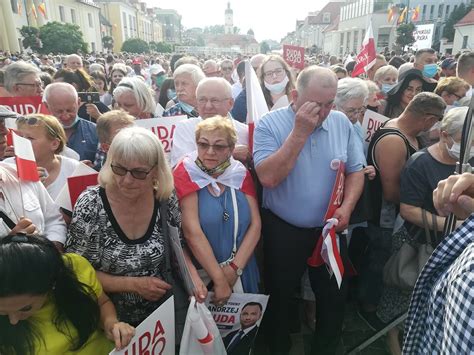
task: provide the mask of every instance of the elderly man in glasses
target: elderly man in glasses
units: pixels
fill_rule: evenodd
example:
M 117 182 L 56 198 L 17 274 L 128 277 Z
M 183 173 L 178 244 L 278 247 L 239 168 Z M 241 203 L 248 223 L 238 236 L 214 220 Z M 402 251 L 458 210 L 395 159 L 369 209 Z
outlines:
M 24 62 L 17 62 L 7 66 L 4 75 L 4 84 L 5 88 L 11 96 L 20 97 L 40 96 L 43 92 L 43 85 L 40 76 L 41 72 L 35 65 Z
M 171 165 L 174 166 L 187 154 L 196 150 L 195 135 L 195 130 L 198 123 L 210 117 L 218 115 L 231 119 L 238 134 L 237 146 L 235 147 L 233 155 L 235 159 L 245 162 L 251 157 L 248 148 L 248 126 L 233 119 L 230 114 L 234 101 L 232 98 L 232 90 L 231 86 L 227 80 L 223 78 L 206 78 L 201 81 L 197 87 L 196 92 L 197 109 L 200 117 L 193 118 L 179 122 L 176 126 L 173 139 L 173 144 L 171 152 Z

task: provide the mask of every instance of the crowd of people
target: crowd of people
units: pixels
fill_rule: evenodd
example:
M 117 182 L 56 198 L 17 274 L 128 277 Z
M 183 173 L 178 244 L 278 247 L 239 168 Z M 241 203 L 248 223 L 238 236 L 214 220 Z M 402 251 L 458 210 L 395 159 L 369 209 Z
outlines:
M 471 353 L 474 349 L 472 220 L 474 179 L 468 174 L 451 177 L 461 156 L 462 132 L 474 88 L 474 51 L 445 57 L 428 48 L 400 56 L 390 53 L 378 54 L 368 72 L 355 79 L 351 75 L 357 63 L 333 56 L 319 56 L 300 71 L 290 67 L 281 56 L 259 54 L 249 58 L 210 58 L 176 55 L 133 55 L 125 53 L 101 55 L 4 55 L 0 57 L 0 97 L 41 97 L 47 112 L 22 115 L 5 106 L 0 107 L 0 354 L 105 354 L 128 345 L 136 327 L 177 290 L 175 285 L 183 280 L 167 270 L 171 253 L 168 237 L 173 232 L 180 238 L 197 301 L 203 303 L 211 290 L 215 305 L 224 305 L 233 292 L 270 294 L 259 336 L 269 354 L 288 354 L 291 348 L 290 325 L 300 312 L 289 306 L 298 300 L 304 320 L 313 331 L 312 354 L 334 354 L 340 351 L 346 303 L 355 302 L 360 317 L 376 332 L 410 309 L 408 321 L 389 330 L 386 339 L 390 353 Z M 436 249 L 416 284 L 406 289 L 388 283 L 384 276 L 386 263 L 407 243 L 415 246 L 429 242 Z M 340 285 L 325 264 L 311 265 L 307 261 L 314 253 L 321 254 L 321 238 L 339 165 L 343 164 L 343 197 L 331 217 L 336 218 L 337 246 L 345 270 Z M 6 119 L 16 119 L 17 134 L 31 141 L 40 182 L 29 182 L 18 179 L 14 147 L 7 143 Z M 98 170 L 98 185 L 84 190 L 70 212 L 54 203 L 69 178 L 81 163 Z M 254 69 L 269 113 L 257 118 L 254 132 L 247 124 L 246 61 Z M 176 123 L 170 154 L 166 154 L 158 137 L 149 130 L 134 126 L 137 120 L 183 115 L 188 118 Z M 362 125 L 367 110 L 386 116 L 388 120 L 368 139 Z M 460 217 L 459 230 L 448 238 L 442 234 L 445 218 L 451 211 Z M 450 239 L 459 241 L 454 251 Z

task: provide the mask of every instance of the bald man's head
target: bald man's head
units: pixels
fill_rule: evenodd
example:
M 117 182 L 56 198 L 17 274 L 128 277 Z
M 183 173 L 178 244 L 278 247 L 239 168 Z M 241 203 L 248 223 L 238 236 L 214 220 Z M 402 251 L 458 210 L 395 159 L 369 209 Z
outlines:
M 67 83 L 59 82 L 57 83 L 52 83 L 46 87 L 43 98 L 49 111 L 63 124 L 64 128 L 70 128 L 76 120 L 80 102 L 78 95 L 74 87 Z
M 82 58 L 79 56 L 75 54 L 70 54 L 72 55 L 67 56 L 66 61 L 66 67 L 72 70 L 76 70 L 81 68 L 83 67 Z

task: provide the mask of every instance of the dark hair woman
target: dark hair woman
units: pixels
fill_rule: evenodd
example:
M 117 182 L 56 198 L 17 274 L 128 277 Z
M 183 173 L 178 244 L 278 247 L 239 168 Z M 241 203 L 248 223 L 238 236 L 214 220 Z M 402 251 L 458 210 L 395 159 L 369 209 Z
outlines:
M 105 354 L 112 350 L 113 345 L 107 338 L 114 340 L 116 348 L 122 348 L 129 343 L 134 334 L 134 328 L 127 324 L 118 322 L 114 306 L 103 291 L 92 267 L 83 257 L 75 254 L 67 254 L 61 255 L 52 242 L 41 236 L 14 235 L 0 239 L 0 353 L 21 355 L 46 354 Z

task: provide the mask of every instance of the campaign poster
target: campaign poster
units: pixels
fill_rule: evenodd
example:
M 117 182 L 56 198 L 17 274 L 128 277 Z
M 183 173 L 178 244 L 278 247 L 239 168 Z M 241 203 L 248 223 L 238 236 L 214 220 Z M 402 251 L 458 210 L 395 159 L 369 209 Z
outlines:
M 174 297 L 172 296 L 167 300 L 158 308 L 136 328 L 135 335 L 127 347 L 119 351 L 113 350 L 109 355 L 175 355 L 175 331 L 174 308 Z
M 389 120 L 389 118 L 371 110 L 367 110 L 364 116 L 362 124 L 364 151 L 367 151 L 369 145 L 372 138 L 374 134 L 380 127 L 384 123 Z
M 49 112 L 46 107 L 42 100 L 42 96 L 35 96 L 31 97 L 0 97 L 0 105 L 7 106 L 10 110 L 15 112 L 21 115 L 25 115 L 38 113 L 49 114 Z
M 283 45 L 283 55 L 284 59 L 288 64 L 290 66 L 294 68 L 300 69 L 304 69 L 305 64 L 304 59 L 304 54 L 305 52 L 304 47 L 295 46 L 291 45 Z
M 162 117 L 158 118 L 144 119 L 136 120 L 135 123 L 136 126 L 145 128 L 150 129 L 153 133 L 157 135 L 161 142 L 166 155 L 169 154 L 171 150 L 174 132 L 177 123 L 184 120 L 188 119 L 186 115 L 178 115 L 180 116 Z
M 210 302 L 214 293 L 210 291 L 206 300 L 206 305 L 211 313 L 220 332 L 228 355 L 239 354 L 248 354 L 252 348 L 262 319 L 268 303 L 269 296 L 265 295 L 244 293 L 241 294 L 233 293 L 225 305 L 218 306 Z
M 426 24 L 422 25 L 417 25 L 415 30 L 413 32 L 413 36 L 415 40 L 414 44 L 411 47 L 415 50 L 426 48 L 431 48 L 432 44 L 432 40 L 434 31 L 434 24 Z

